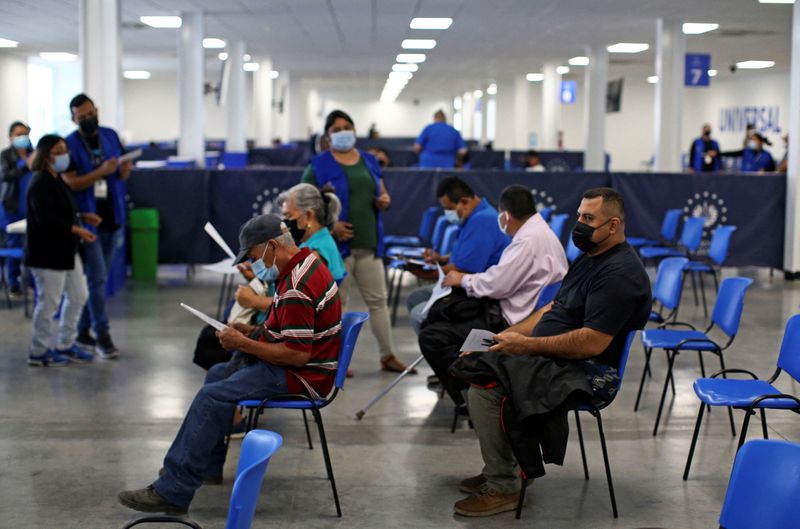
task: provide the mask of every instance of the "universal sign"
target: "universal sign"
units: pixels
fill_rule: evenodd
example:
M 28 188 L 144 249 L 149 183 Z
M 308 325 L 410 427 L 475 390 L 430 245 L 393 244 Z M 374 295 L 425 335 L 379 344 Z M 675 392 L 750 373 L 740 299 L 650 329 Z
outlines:
M 776 134 L 780 134 L 782 129 L 779 124 L 780 108 L 776 105 L 774 106 L 749 106 L 721 108 L 719 116 L 719 132 L 724 133 L 728 132 L 733 133 L 744 132 L 747 124 L 754 124 L 756 131 L 763 133 L 772 132 Z

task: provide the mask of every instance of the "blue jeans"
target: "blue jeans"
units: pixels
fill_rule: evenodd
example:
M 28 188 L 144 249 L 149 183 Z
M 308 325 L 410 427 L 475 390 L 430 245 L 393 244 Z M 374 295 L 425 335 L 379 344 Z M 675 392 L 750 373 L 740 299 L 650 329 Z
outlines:
M 83 311 L 78 326 L 78 331 L 81 335 L 89 333 L 90 324 L 98 338 L 109 334 L 109 320 L 106 312 L 105 301 L 106 297 L 105 289 L 110 267 L 113 261 L 115 251 L 122 243 L 124 235 L 124 228 L 119 228 L 114 231 L 98 230 L 97 242 L 84 245 L 83 251 L 84 265 L 89 291 L 89 299 Z
M 204 476 L 221 476 L 227 451 L 225 437 L 231 430 L 234 411 L 239 400 L 259 400 L 287 392 L 286 374 L 283 368 L 261 361 L 248 365 L 241 363 L 241 357 L 237 352 L 230 362 L 214 365 L 208 372 L 205 383 L 196 396 L 171 447 L 164 460 L 165 473 L 153 483 L 156 492 L 173 505 L 188 506 L 191 502 L 196 489 L 200 487 Z

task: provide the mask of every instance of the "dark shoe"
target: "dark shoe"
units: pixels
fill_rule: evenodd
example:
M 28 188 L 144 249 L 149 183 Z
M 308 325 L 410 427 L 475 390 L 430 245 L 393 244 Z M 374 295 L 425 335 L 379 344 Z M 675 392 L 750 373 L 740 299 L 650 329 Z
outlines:
M 99 356 L 104 359 L 112 359 L 118 357 L 118 351 L 116 347 L 112 341 L 109 334 L 97 338 L 97 344 L 96 351 Z
M 464 493 L 469 494 L 475 494 L 479 492 L 481 487 L 487 480 L 483 474 L 479 474 L 479 475 L 464 479 L 460 483 L 459 490 Z
M 223 481 L 223 476 L 203 476 L 203 485 L 221 485 Z M 161 477 L 167 472 L 163 467 L 158 471 L 158 476 Z
M 430 385 L 442 385 L 438 376 L 434 374 L 427 377 L 427 384 Z
M 484 484 L 477 493 L 470 496 L 455 503 L 454 508 L 455 513 L 465 516 L 472 517 L 483 517 L 492 516 L 504 512 L 516 510 L 519 493 L 502 494 L 489 487 L 488 484 Z
M 69 349 L 61 350 L 56 349 L 56 353 L 65 356 L 69 358 L 71 362 L 78 363 L 89 363 L 93 360 L 94 356 L 90 352 L 86 351 L 75 343 Z
M 152 485 L 145 488 L 137 490 L 123 491 L 118 494 L 118 501 L 124 506 L 137 511 L 149 513 L 164 513 L 170 515 L 182 515 L 188 513 L 188 506 L 181 506 L 170 504 L 156 492 Z
M 52 349 L 49 349 L 41 355 L 37 355 L 29 354 L 27 362 L 29 366 L 54 367 L 60 367 L 69 365 L 70 359 L 63 355 Z
M 380 360 L 382 370 L 391 372 L 400 373 L 404 372 L 407 366 L 401 362 L 399 360 L 395 355 Z M 417 369 L 413 369 L 409 371 L 409 374 L 417 374 Z
M 97 344 L 96 340 L 87 332 L 85 333 L 80 333 L 76 339 L 76 343 L 81 347 L 85 349 L 90 351 L 94 350 Z

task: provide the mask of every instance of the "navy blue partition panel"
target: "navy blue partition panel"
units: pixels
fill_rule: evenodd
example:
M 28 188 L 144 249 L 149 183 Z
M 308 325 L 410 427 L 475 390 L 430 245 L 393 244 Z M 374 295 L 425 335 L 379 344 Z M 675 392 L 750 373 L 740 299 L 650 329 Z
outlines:
M 738 226 L 731 240 L 730 256 L 726 264 L 733 266 L 763 266 L 782 269 L 783 254 L 786 184 L 785 175 L 773 174 L 695 174 L 611 174 L 612 185 L 622 193 L 626 200 L 626 224 L 629 234 L 656 237 L 660 230 L 661 221 L 666 210 L 672 208 L 681 208 L 685 215 L 705 216 L 707 220 L 704 238 L 708 238 L 715 227 L 721 224 Z
M 259 165 L 288 167 L 303 166 L 309 162 L 310 153 L 307 148 L 299 147 L 280 148 L 256 148 L 250 149 L 248 154 L 249 162 L 251 166 Z
M 471 151 L 469 154 L 469 165 L 471 169 L 504 169 L 505 165 L 505 151 Z

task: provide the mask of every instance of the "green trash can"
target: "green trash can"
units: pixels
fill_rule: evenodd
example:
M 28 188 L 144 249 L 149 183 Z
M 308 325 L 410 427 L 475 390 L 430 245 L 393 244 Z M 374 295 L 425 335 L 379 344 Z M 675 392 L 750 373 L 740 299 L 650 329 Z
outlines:
M 134 280 L 142 280 L 155 281 L 157 276 L 159 217 L 158 210 L 150 208 L 131 209 L 129 216 L 129 224 L 131 232 L 131 240 L 132 272 Z

